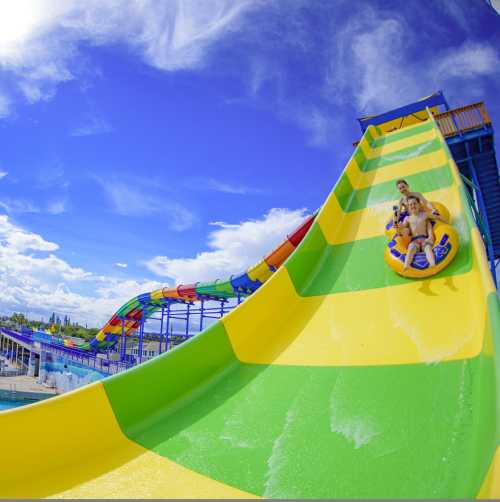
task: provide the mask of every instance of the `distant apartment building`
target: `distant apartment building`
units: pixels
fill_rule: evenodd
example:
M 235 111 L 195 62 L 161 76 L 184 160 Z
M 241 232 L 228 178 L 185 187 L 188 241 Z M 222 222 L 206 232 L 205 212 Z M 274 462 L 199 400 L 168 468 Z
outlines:
M 159 342 L 153 341 L 154 342 L 148 341 L 143 343 L 142 352 L 142 361 L 148 360 L 158 355 L 159 355 Z M 126 347 L 126 353 L 128 357 L 132 356 L 135 360 L 139 359 L 139 343 L 135 340 L 127 340 Z M 110 353 L 110 359 L 115 360 L 119 360 L 121 351 L 120 343 L 119 341 L 114 352 Z

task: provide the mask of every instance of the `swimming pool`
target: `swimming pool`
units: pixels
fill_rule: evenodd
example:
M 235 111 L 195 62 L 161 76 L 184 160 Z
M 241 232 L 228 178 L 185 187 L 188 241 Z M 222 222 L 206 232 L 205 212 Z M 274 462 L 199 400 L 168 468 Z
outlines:
M 37 401 L 31 400 L 0 400 L 0 411 L 3 411 L 9 409 L 18 407 L 36 402 Z

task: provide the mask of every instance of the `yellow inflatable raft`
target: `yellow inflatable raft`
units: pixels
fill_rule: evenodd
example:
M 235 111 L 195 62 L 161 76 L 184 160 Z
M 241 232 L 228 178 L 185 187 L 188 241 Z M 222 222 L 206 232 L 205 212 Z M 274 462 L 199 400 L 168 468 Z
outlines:
M 407 249 L 410 239 L 407 237 L 398 236 L 393 224 L 393 219 L 390 220 L 386 226 L 386 231 L 389 241 L 386 247 L 384 257 L 386 262 L 394 271 L 403 276 L 414 278 L 422 278 L 434 275 L 448 266 L 455 256 L 458 250 L 458 234 L 454 228 L 449 224 L 450 220 L 449 212 L 446 207 L 437 202 L 431 202 L 435 209 L 439 214 L 447 223 L 433 220 L 434 244 L 433 249 L 436 265 L 431 267 L 428 262 L 424 252 L 417 252 L 410 267 L 405 271 L 403 271 L 404 263 L 406 257 Z M 402 214 L 400 217 L 401 222 L 405 215 Z

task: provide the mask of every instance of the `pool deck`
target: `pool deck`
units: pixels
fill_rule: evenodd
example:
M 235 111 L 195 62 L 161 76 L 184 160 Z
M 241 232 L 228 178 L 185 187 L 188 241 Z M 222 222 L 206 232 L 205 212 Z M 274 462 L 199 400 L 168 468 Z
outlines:
M 32 392 L 36 393 L 45 394 L 48 396 L 57 395 L 56 389 L 50 388 L 43 385 L 37 383 L 35 378 L 23 375 L 25 376 L 5 377 L 0 377 L 0 390 L 14 391 L 19 392 Z

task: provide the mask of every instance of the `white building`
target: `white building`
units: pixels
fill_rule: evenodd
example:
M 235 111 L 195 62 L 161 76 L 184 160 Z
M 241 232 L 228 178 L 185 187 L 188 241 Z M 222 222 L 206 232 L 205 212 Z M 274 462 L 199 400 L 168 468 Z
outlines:
M 144 341 L 142 349 L 142 361 L 148 360 L 159 355 L 159 342 L 153 341 Z M 134 356 L 135 360 L 139 359 L 139 343 L 135 340 L 127 340 L 126 347 L 126 354 Z M 121 351 L 120 342 L 117 343 L 116 352 L 110 353 L 110 360 L 119 360 Z

